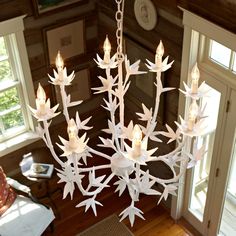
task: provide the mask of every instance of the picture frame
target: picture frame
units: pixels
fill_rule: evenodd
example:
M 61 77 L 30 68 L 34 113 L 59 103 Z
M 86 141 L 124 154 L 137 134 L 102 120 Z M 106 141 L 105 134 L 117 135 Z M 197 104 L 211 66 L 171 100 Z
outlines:
M 85 29 L 84 20 L 80 19 L 75 19 L 74 21 L 70 21 L 66 23 L 57 24 L 43 29 L 46 51 L 46 61 L 48 65 L 55 65 L 55 58 L 59 50 L 65 62 L 66 61 L 71 60 L 76 57 L 84 55 L 86 52 L 85 33 Z
M 66 93 L 71 95 L 71 102 L 79 101 L 81 100 L 85 101 L 90 99 L 92 95 L 91 93 L 91 89 L 90 74 L 89 68 L 85 68 L 75 72 L 75 77 L 70 86 L 66 86 Z M 58 87 L 57 85 L 55 88 L 56 99 L 57 103 L 62 104 L 62 103 L 59 85 Z M 59 111 L 60 110 L 63 108 L 59 107 Z
M 36 17 L 43 15 L 54 13 L 70 8 L 75 7 L 75 6 L 84 4 L 88 2 L 88 0 L 32 0 L 33 5 L 33 9 Z
M 130 64 L 132 64 L 138 60 L 140 60 L 140 64 L 139 71 L 146 71 L 146 74 L 134 75 L 130 78 L 131 82 L 130 88 L 128 92 L 130 94 L 130 98 L 135 107 L 141 111 L 143 102 L 149 109 L 155 105 L 156 87 L 154 83 L 155 83 L 156 77 L 156 73 L 149 72 L 145 64 L 147 59 L 151 61 L 155 61 L 155 52 L 153 52 L 142 45 L 127 37 L 124 37 L 124 43 L 125 53 L 130 61 Z M 160 124 L 164 124 L 164 96 L 162 95 L 160 99 L 158 115 L 157 120 Z M 163 73 L 161 80 L 164 81 Z

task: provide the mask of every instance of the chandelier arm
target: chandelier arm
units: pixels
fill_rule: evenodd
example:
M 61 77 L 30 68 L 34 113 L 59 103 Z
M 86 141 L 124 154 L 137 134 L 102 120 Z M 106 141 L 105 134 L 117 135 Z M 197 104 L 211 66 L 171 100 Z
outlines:
M 140 164 L 138 163 L 137 162 L 135 166 L 136 168 L 136 177 L 137 181 L 140 181 Z
M 88 192 L 92 186 L 90 183 L 89 183 L 85 191 Z
M 116 147 L 120 153 L 121 151 L 121 149 L 120 144 L 118 139 L 116 130 L 115 115 L 115 111 L 112 109 L 110 109 L 110 112 L 111 122 L 113 126 L 114 127 L 112 127 L 115 132 L 114 133 L 114 137 L 116 145 Z M 110 104 L 112 105 L 112 94 L 109 88 L 108 91 L 108 99 Z M 106 68 L 106 73 L 107 79 L 109 79 L 111 75 L 110 74 L 110 68 Z
M 88 168 L 78 168 L 78 160 L 76 156 L 73 156 L 74 163 L 75 176 L 78 176 L 80 173 L 85 172 L 93 171 L 101 169 L 110 168 L 111 166 L 110 164 L 106 165 L 104 165 Z M 106 187 L 107 184 L 110 180 L 109 176 L 105 182 L 104 180 L 104 182 L 100 188 L 102 189 L 98 189 L 92 192 L 89 192 L 90 187 L 91 183 L 88 185 L 86 190 L 84 189 L 82 185 L 82 181 L 78 181 L 77 184 L 80 190 L 83 194 L 84 195 L 94 195 L 94 199 L 98 193 L 102 191 L 104 187 Z M 111 175 L 110 176 L 111 178 Z
M 157 80 L 156 89 L 156 95 L 155 106 L 152 118 L 151 119 L 149 127 L 146 128 L 148 128 L 145 137 L 147 139 L 155 129 L 156 128 L 156 124 L 157 116 L 159 109 L 160 98 L 161 92 L 158 90 L 160 89 L 158 85 L 160 81 L 161 84 L 161 71 L 158 71 L 156 75 L 156 82 Z M 148 127 L 148 124 L 147 125 Z
M 179 179 L 183 174 L 184 173 L 187 166 L 187 160 L 188 159 L 184 160 L 184 164 L 183 164 L 181 169 L 180 167 L 180 172 L 172 178 L 170 179 L 164 179 L 158 178 L 150 174 L 149 173 L 149 178 L 153 180 L 158 183 L 163 184 L 168 184 L 173 183 L 178 181 Z M 141 173 L 144 174 L 145 174 L 145 172 L 141 170 Z
M 83 195 L 87 196 L 91 196 L 96 195 L 102 191 L 106 186 L 107 188 L 107 185 L 115 175 L 114 173 L 111 173 L 107 179 L 102 183 L 102 186 L 100 186 L 95 190 L 91 192 L 86 191 L 83 187 L 81 183 L 81 181 L 76 181 L 77 184 L 79 188 Z
M 62 101 L 63 109 L 63 113 L 66 119 L 67 123 L 68 123 L 70 119 L 68 109 L 66 100 L 67 96 L 65 89 L 65 85 L 63 83 L 61 86 L 60 84 L 60 89 Z
M 111 160 L 111 157 L 107 155 L 106 154 L 99 151 L 95 150 L 92 148 L 88 146 L 88 151 L 94 154 L 105 158 L 106 159 Z
M 157 158 L 152 161 L 160 161 L 169 157 L 170 156 L 172 156 L 179 152 L 184 146 L 186 144 L 186 140 L 184 139 L 182 143 L 178 143 L 180 144 L 171 152 L 167 154 L 158 156 Z
M 72 154 L 74 169 L 76 177 L 77 176 L 78 176 L 80 171 L 78 167 L 78 159 L 76 154 L 74 153 Z
M 126 72 L 126 74 L 124 84 L 124 88 L 126 86 L 129 80 L 130 74 L 131 73 Z
M 44 120 L 43 122 L 46 138 L 46 142 L 45 142 L 51 153 L 55 160 L 63 167 L 64 165 L 64 163 L 60 160 L 55 151 L 53 147 L 49 131 L 49 126 L 48 122 Z
M 111 166 L 111 164 L 108 164 L 99 166 L 84 168 L 80 168 L 80 172 L 79 170 L 80 173 L 85 172 L 90 172 L 88 171 L 103 169 L 112 167 Z

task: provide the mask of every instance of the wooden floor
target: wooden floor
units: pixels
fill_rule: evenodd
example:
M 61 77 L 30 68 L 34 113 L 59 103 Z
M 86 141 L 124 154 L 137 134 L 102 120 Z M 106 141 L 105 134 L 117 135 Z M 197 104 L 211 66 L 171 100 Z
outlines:
M 110 188 L 106 190 L 101 194 L 100 201 L 104 207 L 98 206 L 97 210 L 99 216 L 95 217 L 91 209 L 84 213 L 84 208 L 74 208 L 83 199 L 80 193 L 76 193 L 72 201 L 68 197 L 63 201 L 62 198 L 61 193 L 55 193 L 53 196 L 53 200 L 57 208 L 57 210 L 53 207 L 56 217 L 54 224 L 55 228 L 53 233 L 48 230 L 42 235 L 47 236 L 73 236 L 98 222 L 99 221 L 114 213 L 119 215 L 122 210 L 128 206 L 130 201 L 127 193 L 119 198 L 117 193 L 111 192 L 115 189 Z M 141 209 L 144 213 L 145 221 L 141 219 L 136 219 L 133 227 L 131 228 L 127 219 L 123 221 L 132 232 L 137 236 L 141 235 L 150 236 L 191 236 L 196 234 L 192 234 L 180 224 L 176 224 L 171 218 L 168 211 L 162 205 L 156 206 L 157 200 L 151 196 L 143 196 L 137 204 L 137 207 Z M 50 200 L 46 199 L 44 201 L 51 205 Z

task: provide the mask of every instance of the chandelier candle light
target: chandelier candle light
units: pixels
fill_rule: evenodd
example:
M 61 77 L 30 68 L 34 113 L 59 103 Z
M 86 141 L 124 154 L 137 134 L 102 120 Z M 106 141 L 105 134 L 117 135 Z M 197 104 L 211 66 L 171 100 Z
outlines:
M 120 215 L 122 220 L 128 216 L 132 227 L 136 216 L 144 219 L 141 210 L 135 207 L 135 202 L 139 201 L 139 197 L 141 193 L 149 195 L 159 195 L 159 203 L 164 197 L 165 201 L 169 194 L 176 195 L 178 181 L 187 168 L 194 166 L 205 154 L 205 147 L 203 146 L 198 150 L 195 144 L 192 153 L 183 148 L 188 140 L 196 144 L 197 137 L 204 133 L 204 118 L 200 100 L 207 94 L 204 88 L 204 81 L 198 88 L 199 72 L 196 64 L 193 68 L 191 73 L 192 81 L 190 87 L 184 83 L 185 91 L 180 90 L 190 100 L 189 113 L 186 120 L 180 117 L 180 123 L 176 122 L 177 130 L 173 130 L 170 126 L 166 125 L 167 131 L 156 131 L 158 110 L 161 94 L 174 88 L 164 88 L 161 81 L 161 73 L 169 69 L 174 61 L 168 63 L 168 55 L 163 61 L 164 47 L 161 40 L 157 48 L 154 63 L 148 60 L 146 65 L 150 72 L 156 74 L 156 99 L 154 110 L 142 104 L 143 113 L 137 113 L 141 121 L 145 122 L 147 126 L 142 126 L 131 121 L 125 127 L 124 120 L 124 97 L 130 85 L 130 75 L 147 73 L 139 70 L 140 59 L 132 65 L 122 50 L 124 0 L 116 0 L 118 8 L 116 15 L 117 27 L 117 53 L 111 57 L 111 45 L 107 36 L 104 43 L 104 57 L 97 56 L 96 62 L 100 68 L 105 70 L 106 78 L 98 76 L 103 86 L 94 89 L 96 94 L 106 92 L 108 95 L 104 107 L 111 114 L 108 123 L 108 128 L 104 131 L 110 134 L 111 138 L 100 138 L 101 142 L 100 146 L 113 149 L 113 157 L 89 147 L 85 132 L 80 138 L 79 134 L 82 130 L 86 131 L 92 128 L 87 125 L 91 117 L 81 121 L 78 110 L 74 119 L 69 116 L 68 107 L 80 105 L 82 101 L 72 102 L 70 95 L 66 93 L 65 87 L 70 85 L 74 78 L 74 72 L 67 76 L 67 69 L 59 52 L 56 58 L 56 70 L 53 71 L 54 77 L 49 75 L 50 83 L 60 87 L 62 101 L 63 113 L 68 125 L 67 131 L 69 140 L 59 137 L 61 144 L 56 143 L 63 151 L 62 156 L 66 157 L 66 161 L 62 161 L 55 151 L 50 137 L 49 128 L 52 118 L 58 115 L 56 111 L 59 105 L 50 108 L 50 99 L 46 99 L 46 95 L 40 83 L 37 92 L 36 109 L 30 108 L 38 123 L 36 130 L 37 135 L 43 139 L 56 161 L 60 164 L 61 168 L 57 169 L 60 182 L 65 182 L 63 198 L 68 195 L 72 197 L 76 186 L 87 199 L 79 203 L 76 207 L 85 206 L 85 212 L 91 207 L 95 215 L 97 215 L 96 206 L 102 204 L 96 200 L 98 194 L 105 188 L 109 187 L 108 183 L 114 178 L 118 179 L 115 183 L 119 196 L 127 189 L 131 198 L 130 205 Z M 161 179 L 141 169 L 139 165 L 147 165 L 147 162 L 163 161 L 174 174 L 170 179 Z M 176 148 L 168 154 L 157 156 L 154 154 L 158 148 L 148 149 L 149 140 L 155 141 L 157 146 L 161 141 L 160 136 L 164 136 L 169 139 L 168 143 L 176 141 Z M 93 155 L 102 157 L 109 160 L 109 164 L 87 167 L 87 158 L 92 158 Z M 97 171 L 101 169 L 110 169 L 110 174 L 98 176 Z M 88 186 L 84 187 L 83 179 L 84 175 L 88 175 L 89 182 Z M 117 69 L 117 75 L 113 77 L 110 69 Z M 155 184 L 162 186 L 163 192 L 154 188 Z M 119 113 L 119 122 L 115 117 L 115 113 Z M 175 166 L 182 166 L 176 170 Z M 126 71 L 123 71 L 123 64 Z

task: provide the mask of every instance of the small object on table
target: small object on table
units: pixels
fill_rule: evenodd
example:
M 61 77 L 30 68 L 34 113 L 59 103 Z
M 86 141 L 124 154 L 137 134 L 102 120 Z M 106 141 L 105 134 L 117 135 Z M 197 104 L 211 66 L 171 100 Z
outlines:
M 30 169 L 32 164 L 33 164 L 33 158 L 32 153 L 28 153 L 28 154 L 23 155 L 23 158 L 19 165 L 21 169 L 22 174 L 26 176 Z
M 51 178 L 53 172 L 54 166 L 53 164 L 37 163 L 33 163 L 31 166 L 31 167 L 28 173 L 28 177 L 47 178 Z

